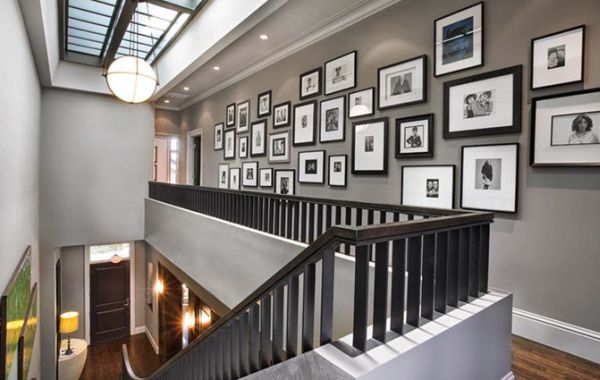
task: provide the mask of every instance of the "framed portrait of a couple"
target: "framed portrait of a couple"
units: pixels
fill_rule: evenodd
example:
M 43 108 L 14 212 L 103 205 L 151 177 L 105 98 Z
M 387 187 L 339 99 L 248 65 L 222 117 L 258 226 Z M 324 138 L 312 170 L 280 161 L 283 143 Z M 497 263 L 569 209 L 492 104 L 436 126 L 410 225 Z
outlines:
M 219 123 L 214 126 L 214 151 L 223 150 L 223 143 L 224 125 L 223 123 Z
M 438 208 L 450 209 L 454 207 L 454 189 L 455 165 L 431 165 L 429 166 L 402 166 L 401 173 L 402 183 L 401 204 L 410 206 Z
M 303 100 L 321 95 L 322 91 L 321 85 L 322 69 L 321 67 L 306 72 L 300 75 L 300 82 L 299 80 L 300 91 L 299 96 L 300 100 Z
M 396 119 L 396 140 L 395 142 L 396 150 L 395 154 L 396 158 L 418 158 L 433 157 L 433 150 L 434 138 L 433 134 L 434 126 L 434 114 L 428 114 L 416 116 Z
M 325 75 L 324 94 L 329 95 L 348 89 L 356 87 L 357 77 L 356 67 L 357 65 L 357 54 L 356 50 L 326 62 L 324 67 Z
M 307 151 L 298 153 L 298 183 L 322 184 L 324 183 L 325 173 L 325 150 L 320 150 L 318 151 Z
M 291 114 L 291 102 L 287 102 L 278 104 L 273 107 L 273 129 L 280 128 L 289 127 L 291 123 L 290 112 Z
M 295 170 L 291 169 L 285 170 L 275 170 L 275 185 L 274 191 L 276 194 L 289 195 L 295 195 Z
M 352 160 L 352 174 L 387 174 L 388 158 L 388 117 L 368 120 L 353 123 Z
M 379 97 L 378 109 L 382 110 L 402 106 L 426 102 L 427 98 L 427 56 L 421 56 L 383 67 L 378 69 Z

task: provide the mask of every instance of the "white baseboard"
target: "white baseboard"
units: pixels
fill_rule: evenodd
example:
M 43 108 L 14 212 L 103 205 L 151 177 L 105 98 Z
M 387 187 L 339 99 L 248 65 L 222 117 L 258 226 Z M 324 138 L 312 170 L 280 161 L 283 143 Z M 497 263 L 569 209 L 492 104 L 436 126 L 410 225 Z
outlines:
M 501 379 L 502 380 L 515 380 L 515 376 L 513 372 L 512 371 L 510 372 Z
M 145 333 L 148 339 L 153 347 L 154 350 L 157 355 L 159 354 L 159 347 L 158 345 L 150 333 L 147 328 L 143 328 L 145 329 Z
M 135 335 L 142 334 L 146 332 L 146 327 L 144 326 L 140 326 L 135 328 L 134 328 L 131 333 L 131 335 Z
M 513 326 L 512 330 L 514 334 L 540 343 L 574 355 L 600 364 L 600 333 L 567 323 L 515 308 L 513 311 Z

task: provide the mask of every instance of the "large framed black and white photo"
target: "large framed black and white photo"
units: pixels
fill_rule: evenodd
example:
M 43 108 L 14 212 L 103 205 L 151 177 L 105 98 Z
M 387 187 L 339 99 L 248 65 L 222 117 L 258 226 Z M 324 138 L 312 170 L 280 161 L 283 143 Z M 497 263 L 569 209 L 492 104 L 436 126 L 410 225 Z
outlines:
M 273 187 L 273 169 L 271 168 L 262 168 L 260 169 L 259 170 L 259 186 L 262 187 Z
M 444 83 L 444 138 L 454 138 L 511 133 L 517 133 L 521 132 L 522 66 L 518 65 Z
M 245 187 L 258 187 L 258 162 L 255 161 L 251 162 L 242 162 L 242 185 Z
M 233 159 L 235 159 L 236 137 L 236 133 L 235 129 L 233 129 L 225 131 L 224 136 L 224 145 L 225 143 L 224 152 L 224 159 L 228 160 Z
M 530 85 L 531 89 L 538 89 L 573 83 L 578 83 L 583 82 L 584 78 L 585 47 L 585 25 L 581 25 L 576 27 L 536 38 L 531 41 L 531 66 Z
M 530 165 L 535 166 L 600 166 L 600 88 L 585 90 L 536 98 L 532 99 L 530 147 Z
M 235 127 L 236 121 L 236 104 L 235 103 L 228 105 L 226 108 L 226 125 L 228 128 L 233 127 Z
M 214 126 L 214 149 L 215 151 L 222 150 L 224 146 L 223 141 L 224 125 L 223 123 L 219 123 Z
M 345 141 L 345 103 L 346 97 L 344 96 L 326 100 L 320 102 L 320 127 L 319 142 L 321 143 L 328 142 Z
M 353 123 L 352 162 L 352 174 L 387 174 L 388 154 L 388 118 L 377 118 Z
M 248 156 L 248 136 L 242 136 L 244 137 L 239 137 L 239 158 L 247 158 Z
M 218 187 L 222 189 L 228 189 L 229 185 L 229 165 L 227 164 L 220 164 L 218 168 Z
M 287 163 L 290 161 L 289 142 L 290 135 L 288 131 L 282 132 L 273 133 L 269 135 L 269 144 L 268 159 L 270 163 Z
M 259 118 L 271 116 L 271 93 L 272 95 L 271 89 L 267 91 L 262 93 L 258 95 L 257 106 L 257 115 Z
M 267 122 L 266 120 L 263 120 L 252 123 L 251 127 L 251 131 L 250 138 L 251 138 L 250 145 L 250 156 L 255 157 L 266 156 L 266 142 Z
M 291 169 L 287 169 L 285 170 L 275 170 L 275 187 L 274 191 L 276 194 L 289 195 L 295 195 L 295 170 Z
M 434 25 L 434 76 L 436 77 L 451 73 L 476 67 L 483 65 L 484 61 L 483 35 L 484 31 L 484 3 L 481 2 L 435 20 Z
M 357 77 L 356 67 L 357 59 L 357 54 L 356 50 L 329 61 L 325 63 L 325 95 L 329 95 L 348 89 L 356 87 Z
M 450 209 L 454 207 L 454 189 L 455 165 L 431 165 L 429 166 L 403 166 L 401 170 L 402 183 L 401 200 L 401 204 L 409 206 Z
M 396 119 L 395 132 L 396 139 L 395 144 L 396 149 L 395 158 L 418 158 L 433 157 L 434 134 L 434 114 L 422 115 Z
M 240 181 L 241 169 L 239 168 L 230 168 L 229 179 L 229 189 L 232 190 L 239 190 L 240 188 Z
M 347 155 L 331 155 L 328 157 L 329 163 L 329 169 L 328 182 L 329 186 L 336 187 L 347 187 Z
M 316 126 L 317 122 L 316 107 L 316 101 L 311 101 L 294 105 L 293 141 L 292 139 L 293 146 L 311 145 L 315 144 L 316 138 Z
M 298 152 L 298 183 L 322 184 L 324 183 L 325 173 L 325 150 L 320 150 L 318 151 L 314 151 Z
M 250 108 L 250 101 L 248 100 L 242 103 L 238 103 L 237 108 L 237 130 L 238 134 L 246 132 L 249 130 Z
M 498 144 L 466 146 L 462 147 L 461 203 L 461 208 L 512 213 L 516 213 L 517 209 L 518 175 L 518 166 L 519 144 L 515 143 L 508 144 Z
M 308 71 L 300 75 L 299 86 L 299 96 L 300 100 L 304 100 L 313 97 L 321 95 L 322 91 L 321 85 L 322 69 L 321 67 Z
M 427 55 L 418 57 L 389 65 L 378 69 L 378 81 L 379 85 L 378 108 L 380 110 L 426 102 L 427 98 Z
M 374 107 L 375 103 L 374 99 L 375 93 L 375 87 L 365 89 L 349 93 L 348 96 L 348 116 L 350 119 L 372 115 L 374 114 Z
M 273 111 L 273 129 L 280 128 L 289 127 L 291 123 L 290 113 L 291 111 L 291 102 L 286 102 L 274 106 Z

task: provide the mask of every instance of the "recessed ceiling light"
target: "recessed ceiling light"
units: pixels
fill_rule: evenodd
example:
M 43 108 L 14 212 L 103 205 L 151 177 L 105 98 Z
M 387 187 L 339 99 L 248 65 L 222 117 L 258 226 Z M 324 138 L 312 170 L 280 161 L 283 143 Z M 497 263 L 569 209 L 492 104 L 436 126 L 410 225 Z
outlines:
M 218 71 L 220 70 L 220 67 L 219 66 L 215 66 L 214 65 L 213 70 Z
M 170 100 L 169 99 L 165 99 L 164 102 L 164 103 L 169 104 L 170 102 Z
M 186 86 L 182 88 L 184 89 L 182 90 L 186 91 L 190 91 L 190 88 Z
M 269 36 L 265 34 L 261 34 L 259 37 L 262 41 L 263 39 L 263 41 L 268 39 L 269 37 Z

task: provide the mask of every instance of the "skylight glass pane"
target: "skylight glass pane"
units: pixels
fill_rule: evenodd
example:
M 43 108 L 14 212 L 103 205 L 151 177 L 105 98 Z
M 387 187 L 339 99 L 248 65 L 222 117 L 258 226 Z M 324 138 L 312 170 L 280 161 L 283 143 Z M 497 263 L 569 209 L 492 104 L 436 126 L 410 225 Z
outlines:
M 104 41 L 104 36 L 98 34 L 80 30 L 79 29 L 69 28 L 68 35 L 68 36 L 82 38 L 95 41 L 96 42 L 103 43 Z
M 73 44 L 68 44 L 67 46 L 67 50 L 70 51 L 86 54 L 95 56 L 99 56 L 100 55 L 100 51 L 98 50 L 84 47 Z
M 102 43 L 96 42 L 91 41 L 75 37 L 68 37 L 68 43 L 71 44 L 75 44 L 83 47 L 96 49 L 101 50 L 102 48 Z
M 71 27 L 75 27 L 79 29 L 86 30 L 92 32 L 99 33 L 105 36 L 107 32 L 107 28 L 93 24 L 88 23 L 77 20 L 71 18 L 68 20 L 68 24 L 69 28 Z
M 165 47 L 181 29 L 190 16 L 190 15 L 186 13 L 180 15 L 174 23 L 170 30 L 167 33 L 158 46 L 153 54 L 153 57 L 148 57 L 151 63 L 154 61 L 154 57 L 156 57 Z
M 90 0 L 69 0 L 69 6 L 91 11 L 95 13 L 99 13 L 108 17 L 112 17 L 114 9 L 114 5 L 108 5 L 103 3 L 97 2 Z
M 171 21 L 177 16 L 177 12 L 173 10 L 162 7 L 148 3 L 140 4 L 137 9 L 138 11 L 143 13 L 147 13 L 153 16 Z
M 69 13 L 69 17 L 75 18 L 84 21 L 104 26 L 108 26 L 110 22 L 110 17 L 103 16 L 85 11 L 69 7 L 68 11 Z
M 156 38 L 153 39 L 149 37 L 140 35 L 136 36 L 135 34 L 129 32 L 125 32 L 124 39 L 131 41 L 136 41 L 136 38 L 139 43 L 141 43 L 152 46 L 156 43 Z
M 123 48 L 127 50 L 132 49 L 141 51 L 147 53 L 150 51 L 151 47 L 146 45 L 138 44 L 131 42 L 123 40 L 120 45 L 120 48 Z
M 136 12 L 137 21 L 141 24 L 150 26 L 150 27 L 164 31 L 170 26 L 171 22 L 167 20 L 159 18 Z

